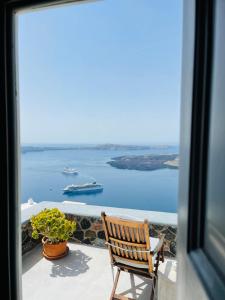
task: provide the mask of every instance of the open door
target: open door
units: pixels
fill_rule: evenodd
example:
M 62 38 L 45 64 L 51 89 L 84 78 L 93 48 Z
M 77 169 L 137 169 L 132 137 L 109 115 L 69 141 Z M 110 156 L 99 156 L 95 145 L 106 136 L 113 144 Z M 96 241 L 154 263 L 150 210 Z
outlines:
M 178 276 L 178 299 L 186 300 L 225 299 L 225 0 L 209 1 L 184 1 L 184 24 L 182 98 L 181 127 L 181 165 L 180 172 L 179 211 Z
M 225 0 L 184 0 L 183 68 L 182 91 L 180 170 L 178 251 L 178 300 L 225 299 Z M 5 0 L 0 2 L 0 39 L 1 43 L 0 54 L 0 99 L 1 103 L 0 118 L 1 158 L 0 171 L 1 219 L 2 259 L 1 270 L 5 281 L 2 287 L 5 291 L 5 299 L 21 299 L 21 284 L 20 247 L 21 243 L 18 198 L 18 161 L 19 149 L 17 129 L 17 108 L 14 70 L 14 38 L 13 25 L 15 9 L 22 8 L 27 5 L 36 5 L 50 2 L 59 4 L 72 1 L 54 0 L 50 1 L 34 0 L 29 1 L 19 0 Z

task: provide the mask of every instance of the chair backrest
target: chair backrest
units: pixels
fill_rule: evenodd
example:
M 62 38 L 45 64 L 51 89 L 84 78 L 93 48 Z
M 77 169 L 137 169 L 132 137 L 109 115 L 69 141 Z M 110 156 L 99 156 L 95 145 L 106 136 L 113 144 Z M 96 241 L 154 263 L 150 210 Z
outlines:
M 150 252 L 149 224 L 147 220 L 143 221 L 144 222 L 123 219 L 118 217 L 108 216 L 103 212 L 102 217 L 105 233 L 106 238 L 106 242 L 108 246 L 112 262 L 113 263 L 119 258 L 120 261 L 124 261 L 141 265 L 144 267 L 148 267 L 149 272 L 153 272 L 152 259 L 152 255 Z

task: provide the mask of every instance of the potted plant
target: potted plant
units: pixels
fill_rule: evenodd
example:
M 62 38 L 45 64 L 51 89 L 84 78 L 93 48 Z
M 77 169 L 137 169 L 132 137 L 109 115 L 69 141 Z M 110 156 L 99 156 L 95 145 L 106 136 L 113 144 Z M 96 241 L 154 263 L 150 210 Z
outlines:
M 63 257 L 67 254 L 69 249 L 67 245 L 67 241 L 72 235 L 76 229 L 76 222 L 67 220 L 64 213 L 62 213 L 57 207 L 52 209 L 45 209 L 40 212 L 36 215 L 31 217 L 31 223 L 33 231 L 32 232 L 32 238 L 37 239 L 42 235 L 43 254 L 46 258 L 51 259 L 55 259 Z

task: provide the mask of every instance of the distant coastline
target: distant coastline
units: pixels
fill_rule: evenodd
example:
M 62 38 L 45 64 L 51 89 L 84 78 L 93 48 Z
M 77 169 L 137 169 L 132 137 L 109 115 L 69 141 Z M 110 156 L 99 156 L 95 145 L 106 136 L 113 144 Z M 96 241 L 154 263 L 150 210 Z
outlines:
M 151 171 L 159 169 L 167 168 L 171 168 L 175 169 L 179 168 L 179 159 L 177 154 L 169 154 L 167 155 L 129 155 L 116 157 L 112 158 L 112 160 L 108 162 L 107 163 L 113 167 L 120 169 L 134 170 L 145 171 Z
M 144 145 L 131 145 L 111 144 L 98 144 L 96 145 L 77 145 L 65 146 L 67 145 L 61 146 L 23 146 L 21 147 L 21 151 L 23 154 L 29 152 L 36 152 L 49 151 L 70 150 L 121 150 L 129 150 L 127 151 L 143 150 L 165 149 L 169 148 L 169 146 L 165 145 L 152 146 Z

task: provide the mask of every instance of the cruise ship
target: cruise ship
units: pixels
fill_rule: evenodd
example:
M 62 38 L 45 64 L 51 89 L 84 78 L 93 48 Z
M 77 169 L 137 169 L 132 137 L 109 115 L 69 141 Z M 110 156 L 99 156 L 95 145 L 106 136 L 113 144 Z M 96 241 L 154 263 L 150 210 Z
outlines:
M 96 183 L 95 181 L 91 183 L 80 184 L 82 185 L 76 185 L 72 184 L 67 186 L 63 189 L 64 193 L 78 193 L 76 194 L 85 193 L 95 193 L 100 192 L 104 189 L 103 188 L 102 184 Z
M 77 175 L 78 173 L 79 172 L 75 169 L 73 168 L 69 168 L 68 167 L 64 168 L 63 172 L 64 174 Z

